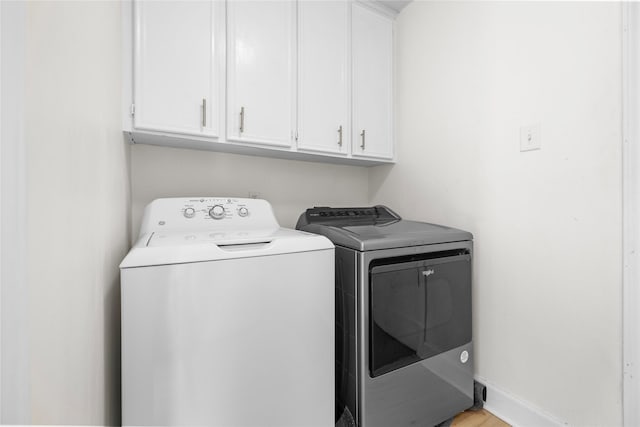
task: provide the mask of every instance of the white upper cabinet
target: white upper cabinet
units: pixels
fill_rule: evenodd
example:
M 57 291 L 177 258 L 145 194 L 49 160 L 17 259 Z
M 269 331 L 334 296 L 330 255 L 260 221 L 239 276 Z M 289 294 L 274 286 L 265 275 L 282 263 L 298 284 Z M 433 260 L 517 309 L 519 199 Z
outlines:
M 132 111 L 127 111 L 123 123 L 133 142 L 216 150 L 229 152 L 362 165 L 394 162 L 392 81 L 393 15 L 382 3 L 351 0 L 132 0 L 132 8 L 123 8 L 123 22 L 133 22 L 133 30 L 125 29 L 123 62 L 127 71 L 123 74 L 125 105 L 131 101 Z
M 392 54 L 393 42 L 393 23 L 391 19 L 359 3 L 352 3 L 352 85 L 353 155 L 393 159 L 392 114 L 392 78 L 393 58 Z
M 349 3 L 345 1 L 318 1 L 309 0 L 298 2 L 298 149 L 348 154 L 350 150 L 350 120 L 348 82 L 349 70 Z
M 227 4 L 227 140 L 279 146 L 290 146 L 293 139 L 294 94 L 295 82 L 294 68 L 295 60 L 295 11 L 296 3 L 292 1 L 265 1 L 229 0 Z
M 158 1 L 134 1 L 134 88 L 133 101 L 135 105 L 134 129 L 166 132 L 202 136 L 219 136 L 218 112 L 220 99 L 218 84 L 219 78 L 216 60 L 216 32 L 214 26 L 218 18 L 216 1 Z

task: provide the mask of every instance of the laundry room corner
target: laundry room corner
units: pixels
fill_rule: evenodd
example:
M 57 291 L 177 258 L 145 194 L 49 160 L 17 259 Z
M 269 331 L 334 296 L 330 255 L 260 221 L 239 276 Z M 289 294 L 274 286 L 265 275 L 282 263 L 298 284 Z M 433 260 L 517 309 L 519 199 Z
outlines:
M 536 2 L 384 0 L 308 1 L 0 0 L 0 425 L 255 425 L 268 418 L 271 426 L 329 426 L 349 418 L 351 427 L 396 427 L 439 423 L 478 405 L 513 426 L 635 426 L 640 424 L 640 326 L 640 250 L 640 147 L 640 2 Z

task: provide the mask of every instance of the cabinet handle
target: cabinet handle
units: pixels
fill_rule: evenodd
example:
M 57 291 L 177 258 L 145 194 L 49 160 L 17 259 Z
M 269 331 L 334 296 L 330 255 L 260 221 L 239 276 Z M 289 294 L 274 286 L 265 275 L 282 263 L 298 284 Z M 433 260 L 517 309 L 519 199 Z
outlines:
M 202 103 L 202 127 L 206 127 L 206 118 L 207 114 L 206 109 L 206 99 L 203 98 Z
M 240 112 L 240 119 L 239 132 L 242 133 L 244 132 L 244 107 L 241 107 Z
M 364 151 L 365 147 L 365 130 L 363 129 L 360 135 L 361 137 L 361 144 L 360 146 Z
M 340 125 L 337 132 L 338 132 L 339 137 L 338 140 L 338 144 L 341 148 L 343 141 L 343 129 L 342 125 Z

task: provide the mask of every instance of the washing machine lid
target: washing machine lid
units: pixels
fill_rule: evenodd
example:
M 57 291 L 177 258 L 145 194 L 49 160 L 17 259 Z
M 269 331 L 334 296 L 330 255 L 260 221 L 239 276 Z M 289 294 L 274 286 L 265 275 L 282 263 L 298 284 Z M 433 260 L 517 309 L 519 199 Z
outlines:
M 129 268 L 236 259 L 243 258 L 280 255 L 302 252 L 325 250 L 333 250 L 333 245 L 326 237 L 299 231 L 282 228 L 275 229 L 235 231 L 202 231 L 154 232 L 142 235 L 136 244 L 122 262 L 120 268 Z
M 326 236 L 335 244 L 360 251 L 378 250 L 411 246 L 416 246 L 472 240 L 474 236 L 469 232 L 436 224 L 414 221 L 404 220 L 390 209 L 384 206 L 341 208 L 319 207 L 309 209 L 301 215 L 296 228 L 302 230 Z
M 172 247 L 205 244 L 207 245 L 212 244 L 219 246 L 248 245 L 253 245 L 267 243 L 276 239 L 280 239 L 297 235 L 295 231 L 277 228 L 272 229 L 244 230 L 221 230 L 183 231 L 156 232 L 152 233 L 146 244 L 147 248 L 160 247 Z

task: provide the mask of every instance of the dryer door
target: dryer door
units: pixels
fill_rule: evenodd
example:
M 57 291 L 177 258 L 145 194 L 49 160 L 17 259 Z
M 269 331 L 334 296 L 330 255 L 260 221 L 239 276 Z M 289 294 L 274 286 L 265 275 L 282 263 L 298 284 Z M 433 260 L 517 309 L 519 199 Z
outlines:
M 407 262 L 374 266 L 370 270 L 370 362 L 371 376 L 375 377 L 457 347 L 471 341 L 471 256 L 467 254 L 452 256 L 450 252 L 424 254 Z

